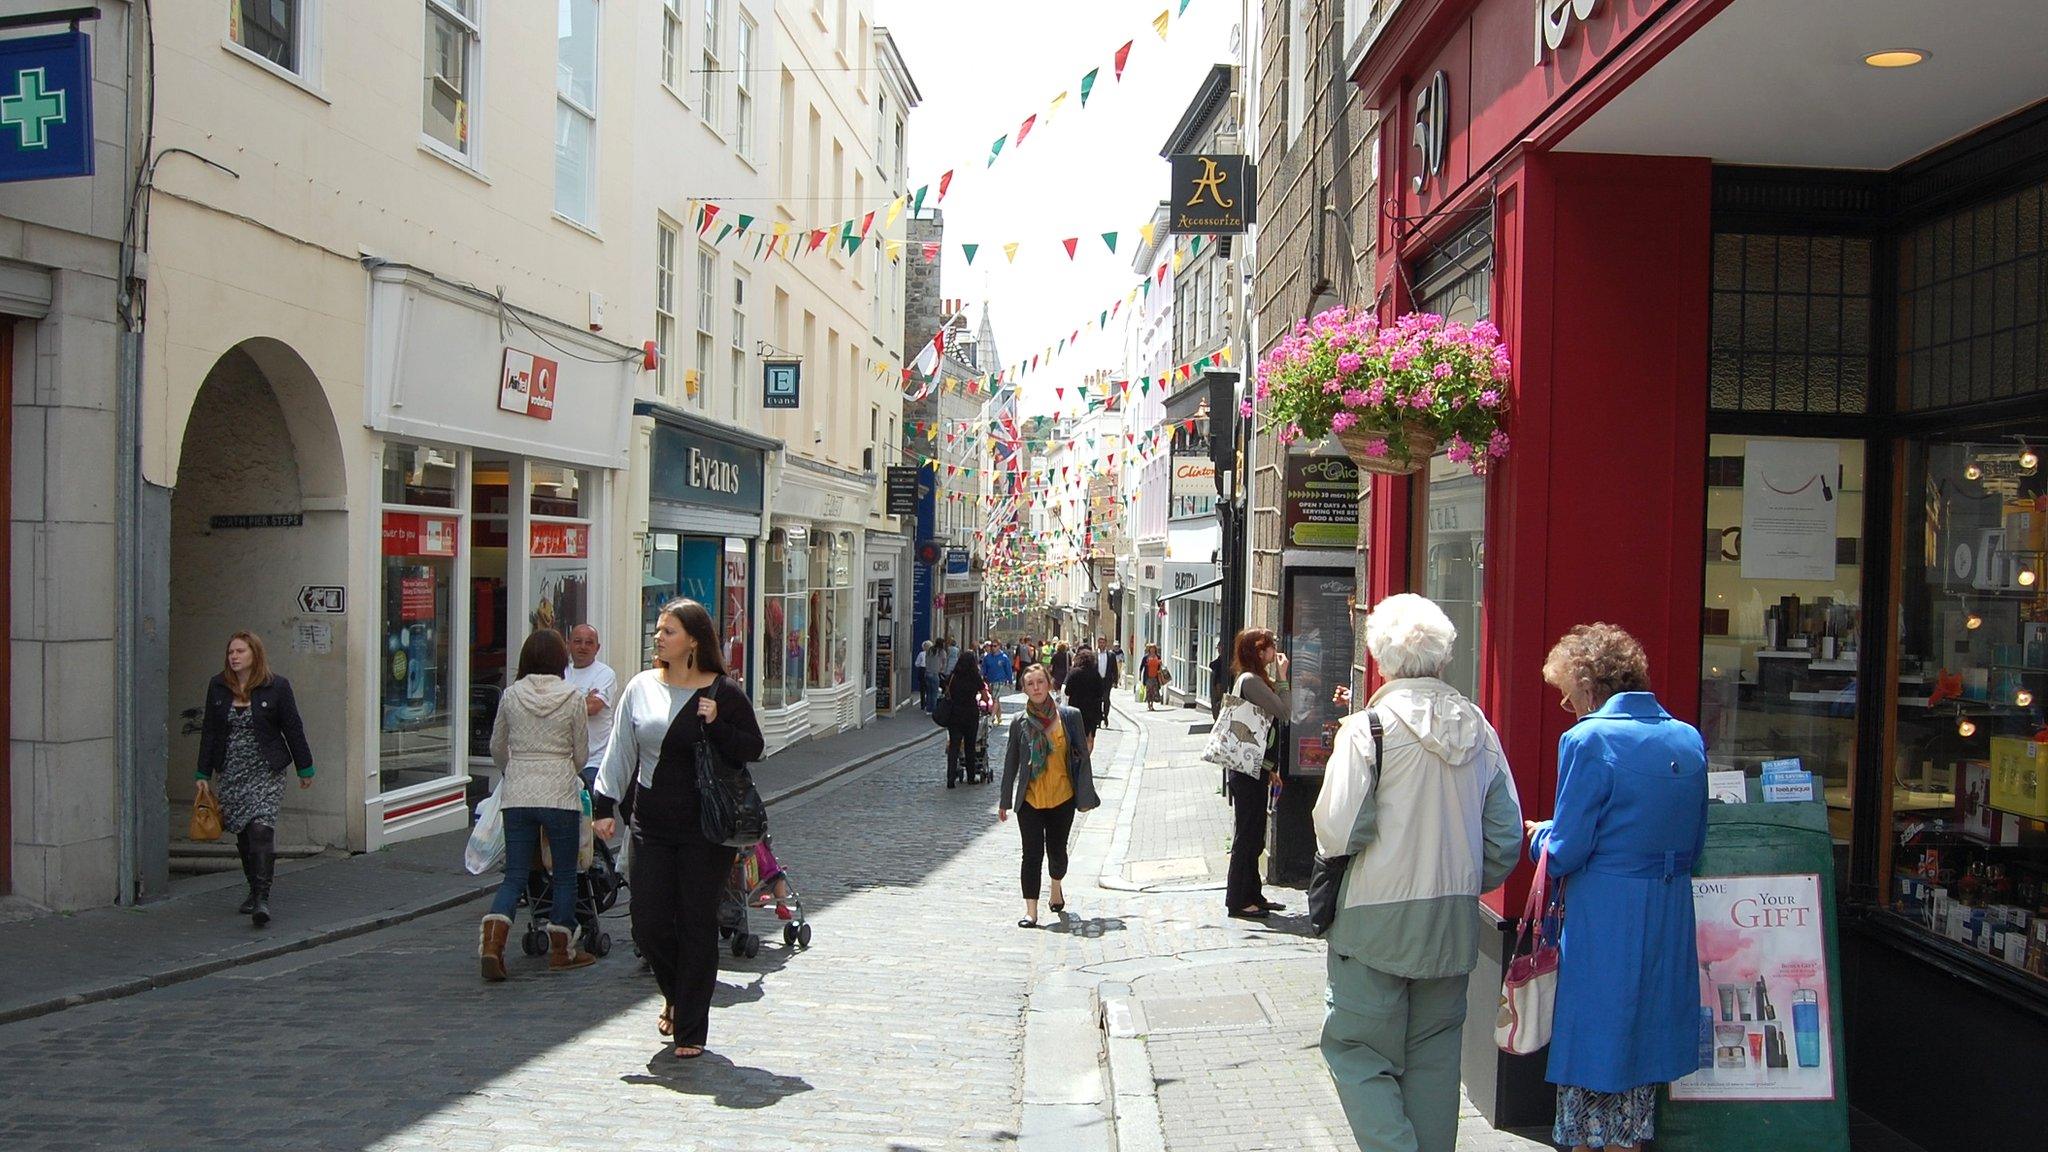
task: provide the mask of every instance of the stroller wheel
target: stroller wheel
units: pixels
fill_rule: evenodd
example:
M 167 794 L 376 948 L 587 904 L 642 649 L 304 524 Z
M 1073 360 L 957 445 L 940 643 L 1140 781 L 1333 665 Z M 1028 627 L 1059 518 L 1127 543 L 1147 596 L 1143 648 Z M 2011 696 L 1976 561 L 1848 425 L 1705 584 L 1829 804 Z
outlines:
M 783 930 L 783 940 L 786 948 L 795 948 L 799 931 L 797 924 L 785 924 Z
M 811 926 L 807 923 L 797 926 L 797 943 L 800 948 L 808 949 L 811 942 Z
M 591 950 L 594 955 L 601 957 L 607 956 L 612 949 L 612 937 L 607 933 L 600 932 L 593 943 Z
M 545 954 L 548 950 L 544 932 L 531 927 L 523 934 L 521 944 L 522 950 L 527 956 L 536 957 Z
M 744 952 L 745 957 L 751 959 L 757 957 L 761 949 L 763 939 L 756 935 L 750 935 L 746 938 Z
M 731 955 L 737 958 L 745 955 L 746 940 L 745 935 L 737 933 L 732 936 L 730 947 Z

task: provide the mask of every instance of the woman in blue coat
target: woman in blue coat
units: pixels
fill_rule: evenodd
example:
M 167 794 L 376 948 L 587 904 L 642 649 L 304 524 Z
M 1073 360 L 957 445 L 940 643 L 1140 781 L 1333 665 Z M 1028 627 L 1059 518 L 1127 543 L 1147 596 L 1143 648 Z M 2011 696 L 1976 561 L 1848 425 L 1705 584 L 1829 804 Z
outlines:
M 1566 907 L 1547 1079 L 1559 1086 L 1554 1141 L 1576 1149 L 1632 1149 L 1653 1138 L 1657 1088 L 1696 1070 L 1699 1001 L 1691 871 L 1704 845 L 1707 797 L 1705 749 L 1699 731 L 1665 712 L 1651 692 L 1646 656 L 1636 639 L 1611 624 L 1575 626 L 1548 654 L 1542 675 L 1562 695 L 1560 705 L 1580 718 L 1560 739 L 1555 817 L 1529 826 L 1532 860 L 1548 852 L 1550 876 L 1565 883 Z

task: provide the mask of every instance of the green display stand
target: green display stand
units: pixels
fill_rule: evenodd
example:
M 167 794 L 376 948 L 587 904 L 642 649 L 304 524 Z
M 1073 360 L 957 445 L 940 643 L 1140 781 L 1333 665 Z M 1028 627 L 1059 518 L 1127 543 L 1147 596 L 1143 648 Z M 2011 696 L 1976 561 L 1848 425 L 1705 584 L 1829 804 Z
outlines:
M 1759 803 L 1757 780 L 1749 780 L 1751 804 L 1710 804 L 1705 853 L 1695 869 L 1696 908 L 1713 910 L 1701 923 L 1702 951 L 1714 995 L 1706 1008 L 1719 1030 L 1713 1052 L 1724 1062 L 1663 1094 L 1654 1145 L 1661 1152 L 1682 1152 L 1752 1148 L 1795 1148 L 1805 1152 L 1849 1152 L 1848 1111 L 1832 843 L 1825 806 L 1821 802 Z M 1742 885 L 1741 877 L 1810 877 L 1819 877 L 1811 904 L 1818 917 L 1820 958 L 1786 961 L 1781 952 L 1813 937 L 1810 928 L 1769 929 L 1768 924 L 1799 921 L 1800 913 L 1785 897 L 1758 897 L 1759 884 Z M 1824 968 L 1826 1019 L 1796 1035 L 1789 999 L 1802 998 Z M 1754 977 L 1768 977 L 1777 990 L 1762 989 L 1769 1007 L 1756 1003 Z M 1825 1092 L 1830 1099 L 1758 1098 Z M 1798 881 L 1774 881 L 1780 892 L 1801 890 Z M 1730 990 L 1731 1009 L 1724 1013 L 1719 1002 L 1722 988 Z M 1823 1031 L 1828 1041 L 1823 1052 L 1814 1047 Z M 1810 1020 L 1815 1004 L 1807 1003 L 1801 1013 Z

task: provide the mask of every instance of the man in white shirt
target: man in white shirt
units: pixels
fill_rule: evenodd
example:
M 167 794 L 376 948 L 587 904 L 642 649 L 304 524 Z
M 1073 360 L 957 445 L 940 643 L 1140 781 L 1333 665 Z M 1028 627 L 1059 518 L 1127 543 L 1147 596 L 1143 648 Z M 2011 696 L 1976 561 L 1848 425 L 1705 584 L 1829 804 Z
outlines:
M 1097 636 L 1096 656 L 1098 672 L 1104 684 L 1104 710 L 1102 727 L 1111 727 L 1108 721 L 1110 709 L 1108 705 L 1114 691 L 1119 685 L 1121 669 L 1121 662 L 1112 650 L 1109 638 L 1105 636 Z
M 587 787 L 592 787 L 612 736 L 614 709 L 618 694 L 618 678 L 611 667 L 596 660 L 601 647 L 600 634 L 591 624 L 580 624 L 570 630 L 569 645 L 572 662 L 564 677 L 565 681 L 585 691 L 589 730 L 589 757 L 581 772 Z

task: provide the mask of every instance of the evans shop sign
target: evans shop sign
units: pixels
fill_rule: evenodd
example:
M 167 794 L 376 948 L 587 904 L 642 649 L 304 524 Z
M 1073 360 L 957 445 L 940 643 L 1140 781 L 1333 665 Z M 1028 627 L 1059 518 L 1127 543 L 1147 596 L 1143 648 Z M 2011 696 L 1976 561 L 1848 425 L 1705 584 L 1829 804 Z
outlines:
M 657 423 L 653 430 L 650 494 L 652 499 L 756 513 L 762 510 L 764 459 L 760 450 L 707 437 L 666 423 Z

